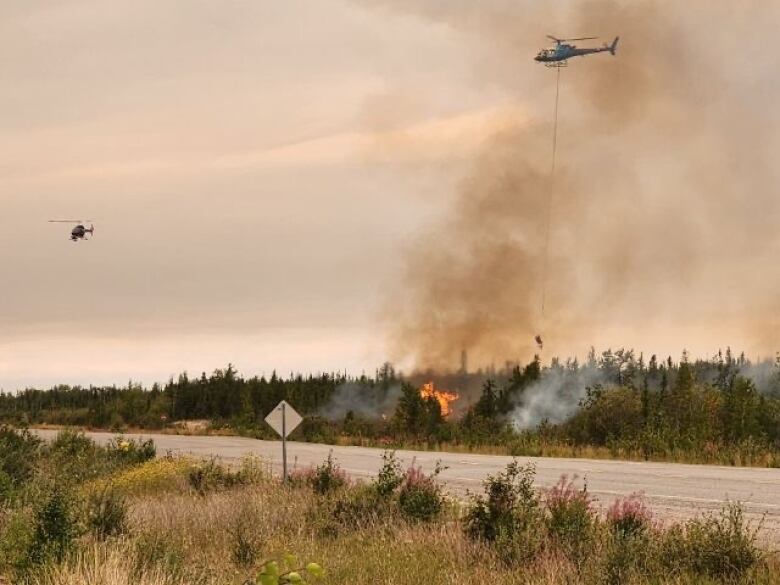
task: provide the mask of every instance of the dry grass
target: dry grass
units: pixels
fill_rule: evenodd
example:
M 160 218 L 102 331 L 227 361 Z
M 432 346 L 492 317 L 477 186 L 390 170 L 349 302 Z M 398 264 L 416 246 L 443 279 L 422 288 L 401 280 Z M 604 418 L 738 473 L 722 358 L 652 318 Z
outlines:
M 452 510 L 449 517 L 436 524 L 406 524 L 395 518 L 380 519 L 365 529 L 340 531 L 326 536 L 320 532 L 322 501 L 308 490 L 285 489 L 273 481 L 201 497 L 188 494 L 168 494 L 160 497 L 135 499 L 131 513 L 131 537 L 107 546 L 90 548 L 67 566 L 47 575 L 40 585 L 75 585 L 120 583 L 164 584 L 203 583 L 241 584 L 265 560 L 291 552 L 303 559 L 320 561 L 328 573 L 327 583 L 364 583 L 394 585 L 451 584 L 495 585 L 501 584 L 572 584 L 584 582 L 567 560 L 556 556 L 544 555 L 529 565 L 517 568 L 504 565 L 491 550 L 466 538 Z M 255 566 L 237 566 L 233 556 L 239 526 L 246 530 L 257 549 Z M 687 584 L 707 582 L 678 576 L 663 582 Z M 162 545 L 166 552 L 148 563 L 149 550 Z M 771 576 L 753 581 L 757 583 L 772 583 Z M 599 582 L 598 575 L 588 575 L 588 583 Z
M 173 574 L 161 567 L 150 567 L 141 571 L 134 570 L 135 559 L 132 550 L 124 543 L 113 543 L 109 545 L 96 545 L 79 552 L 65 564 L 47 567 L 42 573 L 34 578 L 33 585 L 183 585 L 190 582 L 181 576 Z
M 239 585 L 256 574 L 263 561 L 292 553 L 305 562 L 316 561 L 323 565 L 328 575 L 323 584 L 434 585 L 521 585 L 593 585 L 605 583 L 598 564 L 578 573 L 571 561 L 553 549 L 541 553 L 530 563 L 507 566 L 491 547 L 469 540 L 464 534 L 455 505 L 447 509 L 441 520 L 426 524 L 407 523 L 397 515 L 381 515 L 359 528 L 333 525 L 326 500 L 307 489 L 285 487 L 262 471 L 256 462 L 245 462 L 244 467 L 256 471 L 251 484 L 199 494 L 182 485 L 186 459 L 167 463 L 164 483 L 159 483 L 156 468 L 147 463 L 112 478 L 127 482 L 131 496 L 127 535 L 99 543 L 86 536 L 65 563 L 49 565 L 30 578 L 33 585 Z M 663 579 L 622 579 L 619 584 L 666 583 L 684 585 L 715 582 L 698 577 L 676 576 Z M 780 568 L 775 560 L 769 560 L 769 568 L 741 582 L 765 585 L 779 582 Z M 601 559 L 609 553 L 598 546 L 590 554 Z M 240 544 L 244 545 L 244 555 L 236 554 Z
M 270 485 L 261 485 L 201 497 L 189 495 L 167 495 L 156 498 L 139 498 L 132 504 L 131 537 L 87 547 L 65 564 L 48 569 L 35 580 L 36 585 L 128 585 L 241 584 L 255 572 L 256 567 L 238 567 L 233 560 L 236 526 L 250 526 L 258 545 L 258 563 L 268 558 L 279 558 L 286 552 L 293 552 L 306 560 L 315 559 L 326 567 L 328 583 L 360 583 L 404 585 L 468 583 L 478 585 L 541 583 L 569 583 L 570 566 L 551 560 L 539 563 L 525 571 L 512 570 L 503 565 L 486 549 L 466 540 L 456 522 L 447 522 L 434 526 L 424 525 L 414 526 L 380 522 L 370 528 L 327 537 L 319 536 L 312 526 L 311 512 L 318 504 L 314 495 L 304 490 L 289 490 Z M 164 548 L 164 554 L 149 554 L 159 546 Z

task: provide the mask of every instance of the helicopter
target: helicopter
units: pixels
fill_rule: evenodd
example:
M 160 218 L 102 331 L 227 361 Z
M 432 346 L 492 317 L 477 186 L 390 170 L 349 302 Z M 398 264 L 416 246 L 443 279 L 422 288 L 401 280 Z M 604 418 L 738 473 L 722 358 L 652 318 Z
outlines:
M 567 60 L 572 57 L 598 53 L 603 52 L 608 52 L 614 56 L 617 48 L 619 37 L 615 37 L 611 45 L 604 43 L 603 47 L 581 48 L 577 48 L 576 45 L 567 44 L 567 41 L 594 40 L 599 37 L 587 37 L 567 39 L 560 39 L 548 34 L 547 37 L 555 42 L 555 47 L 541 50 L 534 59 L 538 62 L 542 62 L 549 67 L 563 67 L 568 65 Z
M 90 228 L 86 228 L 82 220 L 49 220 L 49 223 L 73 223 L 78 224 L 71 230 L 70 239 L 71 241 L 76 242 L 79 240 L 89 240 L 86 236 L 87 232 L 91 236 L 94 232 L 94 225 L 90 224 Z

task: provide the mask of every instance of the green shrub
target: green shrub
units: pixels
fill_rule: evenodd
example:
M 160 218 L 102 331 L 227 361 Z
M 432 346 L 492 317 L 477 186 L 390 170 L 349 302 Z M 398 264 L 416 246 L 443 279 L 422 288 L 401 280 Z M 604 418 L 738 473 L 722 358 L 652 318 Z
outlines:
M 507 465 L 506 471 L 495 475 L 490 475 L 484 482 L 484 495 L 471 495 L 470 507 L 463 520 L 465 533 L 472 539 L 493 542 L 500 536 L 522 530 L 526 526 L 536 523 L 540 516 L 538 495 L 533 487 L 535 468 L 532 464 L 520 466 L 516 460 Z
M 579 491 L 575 486 L 576 476 L 570 479 L 564 474 L 557 483 L 545 494 L 545 505 L 547 512 L 546 521 L 548 532 L 551 538 L 562 550 L 566 554 L 576 562 L 581 561 L 584 553 L 593 536 L 593 528 L 597 520 L 593 507 L 591 498 L 587 491 L 587 484 Z
M 3 519 L 0 535 L 0 575 L 5 574 L 24 575 L 32 564 L 30 553 L 35 535 L 33 521 L 29 510 L 21 509 L 9 513 Z
M 54 457 L 65 460 L 81 459 L 93 456 L 98 447 L 93 440 L 87 437 L 83 432 L 78 432 L 70 429 L 66 429 L 59 432 L 53 441 L 49 444 L 48 449 L 49 453 Z
M 73 503 L 71 495 L 59 485 L 55 485 L 49 495 L 35 513 L 34 532 L 29 554 L 32 564 L 40 564 L 49 559 L 61 562 L 65 555 L 71 548 L 78 532 Z
M 763 554 L 756 544 L 758 533 L 762 524 L 754 527 L 745 521 L 742 507 L 736 503 L 730 503 L 717 514 L 688 521 L 685 525 L 673 527 L 666 532 L 663 541 L 663 554 L 666 565 L 673 572 L 688 571 L 718 579 L 737 580 L 744 577 L 761 563 Z
M 107 470 L 109 463 L 105 456 L 105 451 L 99 447 L 89 438 L 80 432 L 67 429 L 59 432 L 53 441 L 47 446 L 48 464 L 52 467 L 51 472 L 59 481 L 72 484 L 79 483 L 95 478 Z
M 155 458 L 156 454 L 156 448 L 152 439 L 143 440 L 141 439 L 127 439 L 119 435 L 110 441 L 106 447 L 108 456 L 122 465 L 135 465 L 140 464 Z
M 315 472 L 311 478 L 311 486 L 315 493 L 323 495 L 343 487 L 347 482 L 346 474 L 341 468 L 333 459 L 331 451 L 324 463 L 315 468 Z
M 255 477 L 254 473 L 245 468 L 239 469 L 236 473 L 219 463 L 216 459 L 213 458 L 208 460 L 199 462 L 191 466 L 188 472 L 187 478 L 190 486 L 197 494 L 204 495 L 208 492 L 217 489 L 222 489 L 245 484 Z
M 383 497 L 390 497 L 400 487 L 404 480 L 400 461 L 396 457 L 395 451 L 385 451 L 382 456 L 383 464 L 373 484 L 378 494 Z
M 42 444 L 41 440 L 26 429 L 17 430 L 3 424 L 0 428 L 0 471 L 5 473 L 13 485 L 17 486 L 31 478 L 34 472 Z
M 1 506 L 9 502 L 13 497 L 15 490 L 14 482 L 10 475 L 6 472 L 0 469 L 0 506 Z
M 108 485 L 91 493 L 87 499 L 86 523 L 89 530 L 94 534 L 97 539 L 102 540 L 112 536 L 122 535 L 126 530 L 128 507 L 125 497 L 112 486 Z
M 443 469 L 438 462 L 432 474 L 426 475 L 420 467 L 410 467 L 403 476 L 403 480 L 398 495 L 398 502 L 400 510 L 405 518 L 416 521 L 431 521 L 440 515 L 444 505 L 444 498 L 441 487 L 436 480 Z
M 288 477 L 290 484 L 296 487 L 307 485 L 316 493 L 320 495 L 325 495 L 340 489 L 348 484 L 348 480 L 346 474 L 343 470 L 335 461 L 332 456 L 332 452 L 330 452 L 327 458 L 321 465 L 302 470 L 294 470 Z
M 391 512 L 391 506 L 387 499 L 380 496 L 373 486 L 363 484 L 359 484 L 348 489 L 342 490 L 332 495 L 324 501 L 320 500 L 314 503 L 307 513 L 307 519 L 319 534 L 326 536 L 335 536 L 344 531 L 358 530 L 372 527 L 382 518 L 388 516 Z
M 593 560 L 590 564 L 590 575 L 586 575 L 586 582 L 610 585 L 622 585 L 626 583 L 633 583 L 640 579 L 662 579 L 665 575 L 656 561 L 655 544 L 651 538 L 651 533 L 645 531 L 639 532 L 610 532 L 603 533 L 604 542 L 599 555 L 593 555 Z

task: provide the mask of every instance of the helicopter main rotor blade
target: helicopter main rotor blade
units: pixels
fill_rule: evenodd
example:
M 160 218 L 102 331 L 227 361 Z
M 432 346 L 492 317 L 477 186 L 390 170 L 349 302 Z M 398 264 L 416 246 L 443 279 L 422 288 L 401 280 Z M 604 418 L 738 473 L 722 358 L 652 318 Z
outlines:
M 589 40 L 595 40 L 599 38 L 600 37 L 582 37 L 580 38 L 576 38 L 562 39 L 565 41 L 570 41 Z
M 49 223 L 75 223 L 90 222 L 93 220 L 82 220 L 78 219 L 80 220 L 48 220 Z
M 563 40 L 558 38 L 548 34 L 546 37 L 558 43 L 559 43 Z

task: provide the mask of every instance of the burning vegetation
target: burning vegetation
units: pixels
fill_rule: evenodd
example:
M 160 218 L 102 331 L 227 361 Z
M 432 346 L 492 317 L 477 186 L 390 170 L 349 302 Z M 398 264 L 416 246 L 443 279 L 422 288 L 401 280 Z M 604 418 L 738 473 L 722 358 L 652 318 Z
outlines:
M 424 383 L 420 389 L 420 396 L 424 399 L 428 399 L 433 398 L 439 402 L 442 416 L 445 417 L 449 416 L 452 412 L 451 403 L 459 399 L 460 397 L 458 393 L 444 390 L 437 390 L 434 385 L 433 381 Z

